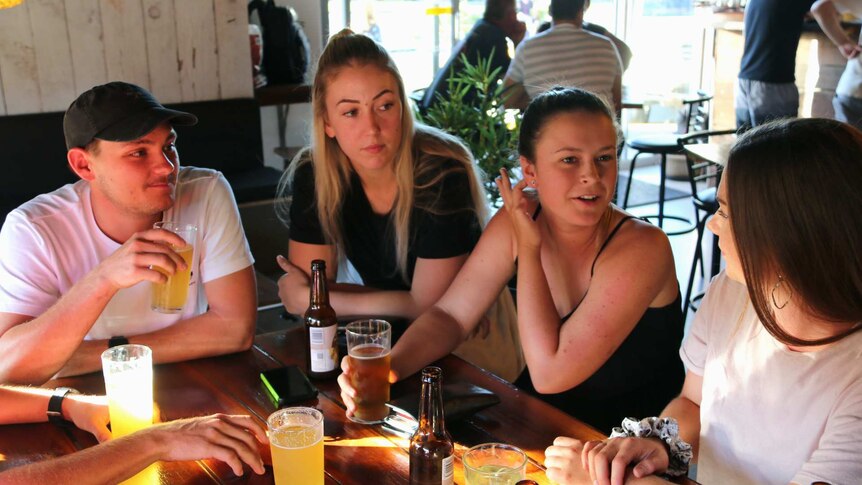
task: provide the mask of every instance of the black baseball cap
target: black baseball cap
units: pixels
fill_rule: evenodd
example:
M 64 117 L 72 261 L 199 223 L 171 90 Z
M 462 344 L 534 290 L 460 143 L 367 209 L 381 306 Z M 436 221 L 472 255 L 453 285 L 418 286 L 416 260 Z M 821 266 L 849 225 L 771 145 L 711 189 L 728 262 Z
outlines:
M 67 148 L 84 147 L 96 138 L 108 141 L 131 141 L 146 135 L 163 122 L 170 121 L 172 125 L 189 126 L 197 123 L 197 117 L 189 113 L 166 108 L 159 103 L 151 93 L 141 87 L 123 82 L 112 82 L 94 87 L 79 96 L 66 110 L 63 122 L 64 132 Z

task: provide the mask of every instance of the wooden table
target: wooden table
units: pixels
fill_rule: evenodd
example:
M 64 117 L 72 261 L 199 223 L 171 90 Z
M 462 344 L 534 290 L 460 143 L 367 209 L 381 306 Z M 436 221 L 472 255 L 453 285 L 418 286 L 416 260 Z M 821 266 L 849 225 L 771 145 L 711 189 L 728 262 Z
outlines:
M 730 149 L 731 149 L 735 141 L 724 141 L 717 142 L 683 145 L 683 151 L 695 161 L 701 161 L 711 163 L 722 167 L 726 166 Z
M 287 331 L 259 335 L 250 351 L 219 357 L 155 366 L 155 398 L 165 420 L 215 413 L 249 414 L 263 424 L 274 408 L 259 383 L 258 372 L 288 364 L 303 364 L 302 328 L 295 326 Z M 529 455 L 528 476 L 542 484 L 550 483 L 543 471 L 544 450 L 557 435 L 566 435 L 586 439 L 601 439 L 600 433 L 558 410 L 454 356 L 449 356 L 438 362 L 444 371 L 444 383 L 469 382 L 493 391 L 501 398 L 501 402 L 459 422 L 448 422 L 447 427 L 456 441 L 456 483 L 463 484 L 463 467 L 459 459 L 467 447 L 484 442 L 502 441 L 518 446 Z M 346 419 L 337 384 L 332 381 L 314 381 L 320 392 L 317 398 L 304 404 L 321 410 L 325 417 L 325 472 L 327 484 L 405 484 L 408 477 L 408 440 L 388 433 L 379 426 L 360 425 Z M 80 430 L 40 424 L 0 426 L 0 470 L 70 453 L 96 444 L 92 436 Z M 272 470 L 268 466 L 266 475 L 258 476 L 247 470 L 244 476 L 238 477 L 223 463 L 213 460 L 194 462 L 159 463 L 161 483 L 182 484 L 227 483 L 273 484 Z M 94 374 L 51 381 L 46 386 L 71 386 L 88 393 L 104 393 L 103 376 Z M 392 398 L 418 389 L 418 377 L 414 376 L 393 386 Z

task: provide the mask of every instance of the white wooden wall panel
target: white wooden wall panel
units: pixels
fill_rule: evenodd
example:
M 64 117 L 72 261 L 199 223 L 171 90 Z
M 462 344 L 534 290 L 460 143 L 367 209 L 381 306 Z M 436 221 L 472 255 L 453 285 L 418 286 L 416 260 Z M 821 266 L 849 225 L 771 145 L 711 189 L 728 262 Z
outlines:
M 150 91 L 163 103 L 176 103 L 182 101 L 178 63 L 178 50 L 174 0 L 143 0 L 144 24 L 146 35 L 147 54 L 150 79 Z
M 141 0 L 101 0 L 100 4 L 108 78 L 112 81 L 123 81 L 133 83 L 148 89 L 150 88 L 142 7 Z
M 169 103 L 253 96 L 247 26 L 246 0 L 29 0 L 14 8 L 0 10 L 0 115 L 7 115 L 64 110 L 78 94 L 96 85 L 115 80 L 120 80 L 138 84 L 152 91 L 161 102 Z
M 32 0 L 28 2 L 30 23 L 32 29 L 39 84 L 43 111 L 64 111 L 76 94 L 65 8 L 64 0 Z
M 220 98 L 219 93 L 217 47 L 215 31 L 215 18 L 213 0 L 183 0 L 175 4 L 176 12 L 176 22 L 179 57 L 179 72 L 183 101 L 196 101 Z
M 3 85 L 5 105 L 5 114 L 9 115 L 43 111 L 38 84 L 38 74 L 32 30 L 29 21 L 28 6 L 29 2 L 25 2 L 16 7 L 0 11 L 0 73 Z
M 218 62 L 220 86 L 220 97 L 225 99 L 241 97 L 253 97 L 253 87 L 251 71 L 250 46 L 248 40 L 248 25 L 247 0 L 215 0 L 215 15 L 218 56 Z M 246 43 L 239 40 L 246 39 Z
M 71 53 L 72 68 L 74 73 L 74 93 L 71 98 L 66 100 L 66 105 L 70 104 L 74 97 L 96 85 L 105 84 L 108 80 L 103 37 L 102 19 L 98 0 L 66 0 L 66 17 Z

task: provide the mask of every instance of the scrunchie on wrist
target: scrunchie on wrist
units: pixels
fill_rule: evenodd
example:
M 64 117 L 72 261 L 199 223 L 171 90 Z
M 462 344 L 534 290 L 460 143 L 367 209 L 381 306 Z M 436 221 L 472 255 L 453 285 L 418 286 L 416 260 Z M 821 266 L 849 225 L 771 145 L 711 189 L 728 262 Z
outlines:
M 686 475 L 693 456 L 691 445 L 679 437 L 679 427 L 677 421 L 673 418 L 648 417 L 639 421 L 633 418 L 627 418 L 623 419 L 621 426 L 613 428 L 610 437 L 639 437 L 643 438 L 652 437 L 660 439 L 666 445 L 669 458 L 669 463 L 666 474 L 672 476 L 679 476 Z

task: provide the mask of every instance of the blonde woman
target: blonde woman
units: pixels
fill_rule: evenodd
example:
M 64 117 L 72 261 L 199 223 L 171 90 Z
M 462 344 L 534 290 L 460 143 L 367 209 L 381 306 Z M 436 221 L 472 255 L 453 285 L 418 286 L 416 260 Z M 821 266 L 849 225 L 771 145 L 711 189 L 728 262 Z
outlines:
M 277 260 L 286 273 L 279 281 L 280 298 L 290 313 L 302 313 L 308 305 L 310 262 L 315 259 L 326 260 L 329 278 L 335 277 L 338 265 L 348 259 L 364 284 L 330 284 L 330 302 L 339 315 L 390 315 L 412 320 L 438 300 L 454 278 L 478 240 L 486 214 L 484 198 L 468 149 L 457 139 L 438 130 L 414 122 L 400 75 L 388 53 L 371 39 L 344 29 L 330 40 L 320 58 L 313 85 L 312 102 L 314 114 L 312 146 L 294 160 L 283 178 L 283 190 L 293 195 L 286 215 L 290 226 L 289 259 L 279 256 Z M 514 331 L 494 332 L 493 338 L 502 337 L 505 342 L 489 341 L 477 348 L 507 346 L 511 368 L 495 366 L 494 359 L 466 358 L 513 379 L 521 367 Z

